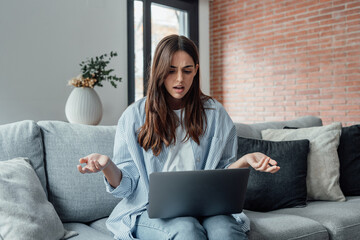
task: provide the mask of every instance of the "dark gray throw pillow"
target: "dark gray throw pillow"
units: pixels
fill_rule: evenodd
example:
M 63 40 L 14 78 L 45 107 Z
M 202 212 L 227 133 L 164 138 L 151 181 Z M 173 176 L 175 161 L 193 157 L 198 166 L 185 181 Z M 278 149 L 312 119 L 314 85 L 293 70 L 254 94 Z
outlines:
M 345 196 L 359 196 L 360 194 L 360 140 L 360 125 L 355 125 L 351 126 L 342 128 L 342 133 L 340 139 L 340 143 L 338 148 L 338 152 L 340 164 L 340 186 Z
M 244 208 L 248 210 L 265 212 L 282 208 L 293 207 L 302 207 L 306 205 L 307 195 L 306 179 L 307 173 L 307 158 L 309 150 L 309 140 L 304 140 L 286 141 L 276 142 L 238 137 L 238 144 L 237 159 L 249 153 L 256 152 L 261 152 L 277 161 L 281 169 L 275 174 L 256 171 L 250 167 L 250 173 L 245 201 Z

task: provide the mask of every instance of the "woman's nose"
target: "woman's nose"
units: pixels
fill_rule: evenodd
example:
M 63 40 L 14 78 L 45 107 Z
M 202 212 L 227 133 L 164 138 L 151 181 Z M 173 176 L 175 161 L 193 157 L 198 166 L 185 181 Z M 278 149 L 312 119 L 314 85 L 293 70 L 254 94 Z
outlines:
M 181 71 L 179 71 L 177 75 L 177 79 L 175 79 L 179 82 L 182 82 L 183 80 L 183 75 Z

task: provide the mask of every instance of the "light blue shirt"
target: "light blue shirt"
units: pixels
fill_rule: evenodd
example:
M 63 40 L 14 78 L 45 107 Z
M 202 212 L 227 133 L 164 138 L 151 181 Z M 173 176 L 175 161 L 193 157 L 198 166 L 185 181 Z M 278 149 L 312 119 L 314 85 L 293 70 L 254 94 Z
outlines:
M 139 144 L 137 140 L 137 131 L 145 123 L 145 106 L 146 98 L 143 98 L 129 106 L 124 112 L 118 122 L 115 138 L 114 148 L 113 161 L 122 171 L 122 180 L 120 184 L 116 189 L 112 188 L 105 178 L 106 189 L 110 193 L 119 198 L 123 198 L 113 210 L 106 223 L 109 230 L 114 233 L 115 239 L 134 239 L 131 233 L 135 225 L 136 217 L 146 210 L 148 203 L 149 181 L 149 174 L 153 172 L 158 172 L 162 170 L 168 155 L 169 147 L 164 146 L 162 151 L 159 156 L 154 156 L 151 149 L 145 151 Z M 210 100 L 205 103 L 207 122 L 207 128 L 204 134 L 200 139 L 200 145 L 190 139 L 195 161 L 195 168 L 198 170 L 204 170 L 220 168 L 225 168 L 231 163 L 236 161 L 237 147 L 237 139 L 235 126 L 226 111 L 220 103 L 215 100 Z M 238 222 L 241 223 L 245 232 L 250 229 L 249 219 L 242 213 L 233 215 Z

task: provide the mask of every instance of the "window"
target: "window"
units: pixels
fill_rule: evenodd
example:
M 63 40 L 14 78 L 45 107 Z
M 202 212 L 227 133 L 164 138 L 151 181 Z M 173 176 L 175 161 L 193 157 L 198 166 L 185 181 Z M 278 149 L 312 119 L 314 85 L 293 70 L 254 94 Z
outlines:
M 148 78 L 147 74 L 151 63 L 151 60 L 157 44 L 164 36 L 171 34 L 185 35 L 191 39 L 197 44 L 198 42 L 198 0 L 174 0 L 170 1 L 162 0 L 128 0 L 128 105 L 141 98 L 145 95 Z

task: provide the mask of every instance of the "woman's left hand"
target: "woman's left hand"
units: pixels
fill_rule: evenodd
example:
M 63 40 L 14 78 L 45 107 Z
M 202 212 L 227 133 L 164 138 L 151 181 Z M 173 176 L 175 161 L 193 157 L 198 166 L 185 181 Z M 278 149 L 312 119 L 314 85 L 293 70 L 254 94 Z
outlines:
M 263 172 L 275 173 L 281 169 L 278 165 L 277 167 L 277 162 L 264 154 L 259 152 L 253 152 L 255 153 L 250 153 L 245 155 L 229 166 L 229 168 L 238 168 L 247 167 L 252 166 L 255 170 Z
M 254 169 L 258 171 L 265 172 L 276 173 L 280 168 L 281 167 L 277 166 L 277 162 L 264 154 L 259 152 L 254 152 L 256 153 L 253 153 L 245 155 L 245 157 L 250 166 L 254 168 Z

